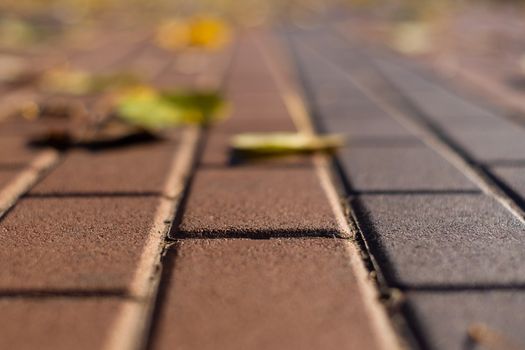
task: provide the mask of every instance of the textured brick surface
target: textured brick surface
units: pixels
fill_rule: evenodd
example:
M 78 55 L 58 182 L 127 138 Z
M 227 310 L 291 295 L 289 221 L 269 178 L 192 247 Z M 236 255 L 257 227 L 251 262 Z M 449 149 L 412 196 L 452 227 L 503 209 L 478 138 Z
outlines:
M 113 323 L 123 303 L 115 300 L 99 298 L 86 299 L 59 297 L 54 298 L 30 299 L 23 298 L 10 299 L 0 299 L 0 348 L 5 349 L 30 350 L 36 349 L 43 350 L 62 350 L 77 349 L 81 350 L 102 349 L 111 332 Z
M 435 285 L 439 284 L 452 285 L 483 285 L 487 284 L 502 285 L 525 282 L 522 262 L 525 257 L 525 227 L 508 211 L 497 202 L 483 195 L 429 195 L 363 196 L 358 200 L 363 204 L 358 206 L 357 214 L 365 232 L 370 238 L 371 244 L 391 283 L 405 285 Z
M 360 191 L 398 191 L 407 190 L 411 191 L 440 190 L 477 190 L 476 186 L 471 182 L 459 171 L 433 151 L 424 146 L 418 147 L 368 147 L 355 148 L 351 147 L 341 150 L 339 158 L 352 183 L 354 189 Z
M 154 334 L 154 349 L 343 349 L 375 349 L 376 345 L 361 299 L 349 259 L 346 241 L 326 239 L 272 239 L 268 240 L 185 240 L 178 243 L 173 272 L 169 276 L 168 289 L 160 312 L 158 325 Z M 176 252 L 171 252 L 172 260 Z
M 149 231 L 158 200 L 150 197 L 100 198 L 59 198 L 21 199 L 0 223 L 0 266 L 0 290 L 20 290 L 41 289 L 45 290 L 76 289 L 125 289 L 133 275 L 136 264 Z
M 448 292 L 444 293 L 432 292 L 409 292 L 407 300 L 409 311 L 414 317 L 430 349 L 445 350 L 482 349 L 486 348 L 509 349 L 505 342 L 513 344 L 517 350 L 525 347 L 525 336 L 523 332 L 525 325 L 525 294 L 517 290 L 501 291 L 487 291 Z M 495 333 L 500 339 L 498 345 L 492 347 L 487 344 L 477 344 L 469 341 L 468 328 L 474 325 L 483 325 L 490 330 L 492 337 Z
M 239 167 L 241 168 L 200 170 L 197 174 L 191 189 L 190 195 L 177 235 L 194 237 L 203 236 L 242 236 L 246 237 L 280 235 L 291 236 L 326 235 L 331 236 L 339 232 L 329 204 L 319 182 L 316 172 L 313 168 L 276 168 L 268 169 Z
M 176 151 L 176 142 L 164 142 L 97 151 L 73 151 L 69 153 L 58 167 L 54 170 L 29 193 L 34 194 L 70 194 L 89 193 L 93 194 L 102 193 L 106 194 L 117 193 L 139 194 L 144 193 L 161 193 L 163 189 L 165 180 L 170 168 L 172 158 Z

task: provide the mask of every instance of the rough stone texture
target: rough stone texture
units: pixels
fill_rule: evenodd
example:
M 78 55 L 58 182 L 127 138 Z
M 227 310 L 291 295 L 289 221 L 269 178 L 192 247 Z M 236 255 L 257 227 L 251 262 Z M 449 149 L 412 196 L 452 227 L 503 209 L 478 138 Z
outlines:
M 106 149 L 99 151 L 73 151 L 68 154 L 59 166 L 55 169 L 31 191 L 29 195 L 76 194 L 95 194 L 99 193 L 108 194 L 137 194 L 152 193 L 161 194 L 176 150 L 176 142 L 166 142 L 162 143 L 153 143 L 113 149 Z
M 61 297 L 54 298 L 41 298 L 37 299 L 19 298 L 0 299 L 0 348 L 5 349 L 30 350 L 36 349 L 43 350 L 65 350 L 76 349 L 81 350 L 102 349 L 112 329 L 113 322 L 123 303 L 116 300 L 97 298 L 84 299 Z
M 424 338 L 428 348 L 434 350 L 446 350 L 485 349 L 481 344 L 470 341 L 467 333 L 470 326 L 478 324 L 489 328 L 492 334 L 497 334 L 502 336 L 506 342 L 514 345 L 517 350 L 525 347 L 525 335 L 523 331 L 525 327 L 525 294 L 518 290 L 512 291 L 486 291 L 447 292 L 443 293 L 435 292 L 408 292 L 407 297 L 408 308 Z M 499 348 L 487 346 L 486 348 L 509 349 L 508 345 L 501 343 Z
M 173 235 L 195 237 L 203 236 L 238 237 L 268 237 L 274 235 L 294 236 L 317 235 L 331 236 L 339 233 L 332 211 L 313 168 L 276 168 L 240 167 L 225 169 L 208 169 L 199 171 L 192 185 L 190 194 L 180 226 Z
M 0 223 L 0 291 L 23 290 L 101 289 L 124 290 L 128 286 L 144 244 L 159 200 L 152 197 L 94 198 L 57 198 L 21 199 Z
M 474 190 L 478 188 L 458 170 L 436 153 L 423 145 L 422 147 L 385 147 L 355 148 L 351 147 L 341 150 L 339 158 L 352 184 L 353 189 L 360 191 L 404 191 L 453 190 Z
M 360 293 L 355 281 L 347 249 L 348 241 L 328 239 L 292 239 L 238 240 L 183 240 L 178 243 L 177 252 L 170 253 L 172 272 L 168 274 L 167 290 L 153 337 L 153 349 L 341 349 L 373 349 L 377 348 Z
M 364 196 L 353 201 L 356 209 L 356 214 L 375 254 L 390 283 L 403 286 L 440 285 L 504 285 L 516 283 L 524 283 L 523 262 L 525 258 L 525 226 L 499 203 L 483 195 L 441 195 L 426 195 Z

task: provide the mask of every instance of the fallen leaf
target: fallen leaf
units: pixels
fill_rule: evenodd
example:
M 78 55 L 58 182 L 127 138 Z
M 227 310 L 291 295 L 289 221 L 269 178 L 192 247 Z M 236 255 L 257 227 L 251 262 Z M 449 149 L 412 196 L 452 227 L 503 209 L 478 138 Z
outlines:
M 118 117 L 131 124 L 150 130 L 156 130 L 188 124 L 207 125 L 221 118 L 226 113 L 223 113 L 225 103 L 222 97 L 216 92 L 167 92 L 157 91 L 148 87 L 137 87 L 120 94 L 117 98 L 116 107 L 116 113 Z
M 170 50 L 175 50 L 188 48 L 217 49 L 222 47 L 228 43 L 231 39 L 231 30 L 228 24 L 223 20 L 217 17 L 209 15 L 199 15 L 185 20 L 179 19 L 175 19 L 169 20 L 163 23 L 158 27 L 156 35 L 156 43 L 161 47 Z
M 39 85 L 41 90 L 51 93 L 77 95 L 83 95 L 110 91 L 125 87 L 139 84 L 140 80 L 135 76 L 129 73 L 120 72 L 104 75 L 94 75 L 82 70 L 74 69 L 66 66 L 51 69 L 43 73 L 40 79 Z
M 256 155 L 292 153 L 301 153 L 319 151 L 332 151 L 339 147 L 343 146 L 344 142 L 342 135 L 314 135 L 302 133 L 278 132 L 273 133 L 247 133 L 235 135 L 231 141 L 231 145 L 234 150 L 242 152 Z

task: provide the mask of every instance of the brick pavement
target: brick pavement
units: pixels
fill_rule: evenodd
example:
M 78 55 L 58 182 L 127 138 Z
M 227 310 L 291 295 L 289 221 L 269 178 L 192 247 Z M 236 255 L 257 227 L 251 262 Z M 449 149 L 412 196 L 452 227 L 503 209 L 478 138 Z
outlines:
M 525 343 L 521 330 L 525 324 L 519 315 L 522 308 L 523 282 L 521 278 L 524 224 L 521 167 L 525 140 L 522 127 L 506 119 L 485 101 L 478 101 L 463 95 L 423 69 L 386 51 L 366 49 L 352 36 L 343 37 L 332 27 L 322 27 L 308 31 L 291 30 L 290 41 L 306 87 L 311 108 L 321 129 L 334 132 L 353 129 L 347 149 L 341 151 L 335 163 L 345 185 L 350 206 L 361 233 L 363 247 L 368 250 L 372 264 L 380 277 L 378 282 L 385 294 L 391 298 L 393 314 L 402 316 L 398 328 L 411 330 L 413 346 L 426 349 L 507 348 L 522 348 Z M 473 327 L 480 323 L 486 331 L 482 336 L 468 337 Z M 367 136 L 358 133 L 360 129 L 368 130 L 371 125 L 382 125 Z M 340 99 L 334 99 L 331 91 L 345 91 Z M 322 76 L 322 85 L 316 82 Z
M 232 158 L 227 141 L 238 131 L 295 130 L 294 116 L 277 76 L 291 77 L 290 67 L 284 67 L 282 49 L 271 43 L 271 53 L 262 52 L 268 34 L 252 33 L 241 36 L 233 50 L 207 56 L 208 66 L 203 74 L 180 73 L 172 57 L 152 46 L 144 36 L 116 35 L 91 49 L 70 54 L 72 65 L 95 72 L 110 72 L 117 68 L 131 69 L 159 86 L 213 87 L 223 85 L 233 108 L 229 120 L 211 129 L 186 128 L 172 133 L 165 142 L 102 150 L 34 150 L 25 143 L 30 135 L 49 126 L 44 121 L 33 124 L 10 118 L 3 120 L 0 129 L 10 147 L 1 158 L 3 187 L 0 198 L 5 212 L 0 224 L 2 238 L 0 260 L 4 268 L 0 274 L 0 347 L 14 349 L 67 349 L 127 349 L 183 347 L 198 348 L 338 348 L 353 347 L 375 349 L 398 347 L 396 340 L 353 239 L 323 159 L 309 156 L 253 161 Z M 48 98 L 30 90 L 28 96 Z M 276 75 L 272 64 L 282 69 Z
M 104 150 L 57 150 L 28 148 L 26 142 L 30 134 L 50 125 L 5 118 L 0 121 L 0 208 L 2 215 L 0 226 L 0 349 L 162 349 L 177 348 L 200 349 L 333 349 L 392 349 L 401 348 L 456 349 L 525 344 L 522 332 L 524 224 L 523 130 L 491 109 L 487 103 L 462 96 L 425 71 L 384 51 L 369 51 L 329 26 L 312 29 L 288 29 L 280 32 L 256 31 L 241 33 L 230 49 L 205 56 L 206 70 L 201 73 L 182 72 L 171 54 L 156 48 L 146 33 L 116 33 L 86 50 L 64 49 L 73 65 L 99 73 L 127 68 L 158 86 L 221 87 L 232 107 L 228 120 L 208 128 L 187 127 L 170 133 L 165 141 Z M 349 143 L 333 158 L 319 154 L 257 160 L 238 157 L 229 150 L 228 139 L 238 132 L 313 130 L 347 133 Z M 48 98 L 28 89 L 24 95 Z M 485 331 L 474 334 L 480 324 Z M 96 103 L 100 96 L 88 97 Z

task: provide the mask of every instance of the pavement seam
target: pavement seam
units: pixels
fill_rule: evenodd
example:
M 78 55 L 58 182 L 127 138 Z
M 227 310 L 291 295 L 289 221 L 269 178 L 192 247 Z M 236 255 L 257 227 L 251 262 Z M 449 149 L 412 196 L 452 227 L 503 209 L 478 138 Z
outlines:
M 370 278 L 361 255 L 356 245 L 351 242 L 347 246 L 348 255 L 361 295 L 362 300 L 369 316 L 369 321 L 373 324 L 372 328 L 376 335 L 376 339 L 382 349 L 401 349 L 401 345 L 398 337 L 394 331 L 385 310 L 379 301 L 379 294 Z M 309 114 L 307 105 L 304 98 L 298 90 L 298 86 L 282 78 L 276 63 L 262 44 L 258 41 L 258 47 L 270 70 L 284 103 L 298 130 L 305 133 L 315 133 L 315 127 Z M 334 182 L 334 176 L 331 172 L 330 160 L 329 156 L 321 154 L 314 154 L 314 163 L 319 180 L 330 204 L 339 227 L 345 237 L 355 237 L 350 228 L 350 223 L 341 202 L 340 197 Z M 272 45 L 275 51 L 276 46 Z
M 180 199 L 192 167 L 194 154 L 201 131 L 197 128 L 187 128 L 184 132 L 181 142 L 181 148 L 175 153 L 169 175 L 164 188 L 165 197 L 161 198 L 149 234 L 136 269 L 134 278 L 129 289 L 131 297 L 141 301 L 129 303 L 123 307 L 111 333 L 111 336 L 105 348 L 109 350 L 118 349 L 140 349 L 144 346 L 158 290 L 162 268 L 161 263 L 161 256 L 166 244 L 166 238 L 170 229 L 174 213 L 179 205 Z
M 414 334 L 413 328 L 409 326 L 404 318 L 397 312 L 397 308 L 402 297 L 396 288 L 391 287 L 386 281 L 382 270 L 373 253 L 366 236 L 361 228 L 360 222 L 356 214 L 355 209 L 352 203 L 348 201 L 344 203 L 347 207 L 347 216 L 349 224 L 355 232 L 355 241 L 358 246 L 365 272 L 369 274 L 369 280 L 373 278 L 373 289 L 378 294 L 377 298 L 382 299 L 388 314 L 384 317 L 390 317 L 391 324 L 398 336 L 398 347 L 402 348 L 417 347 L 416 344 L 422 344 L 418 339 L 418 334 Z M 303 88 L 308 98 L 313 98 L 315 94 L 310 87 L 311 82 L 305 78 L 306 74 L 298 56 L 293 39 L 288 36 L 289 49 L 294 58 L 297 63 L 296 68 Z M 352 193 L 353 189 L 349 179 L 342 167 L 339 161 L 338 157 L 332 157 L 332 171 L 335 175 L 340 189 L 346 194 Z M 321 128 L 320 121 L 320 112 L 317 108 L 315 102 L 311 102 L 309 106 L 313 120 L 316 124 L 318 128 Z
M 3 217 L 15 204 L 19 198 L 23 195 L 37 183 L 53 166 L 57 164 L 60 158 L 60 153 L 52 149 L 48 149 L 42 151 L 19 175 L 6 186 L 0 190 L 0 217 Z

